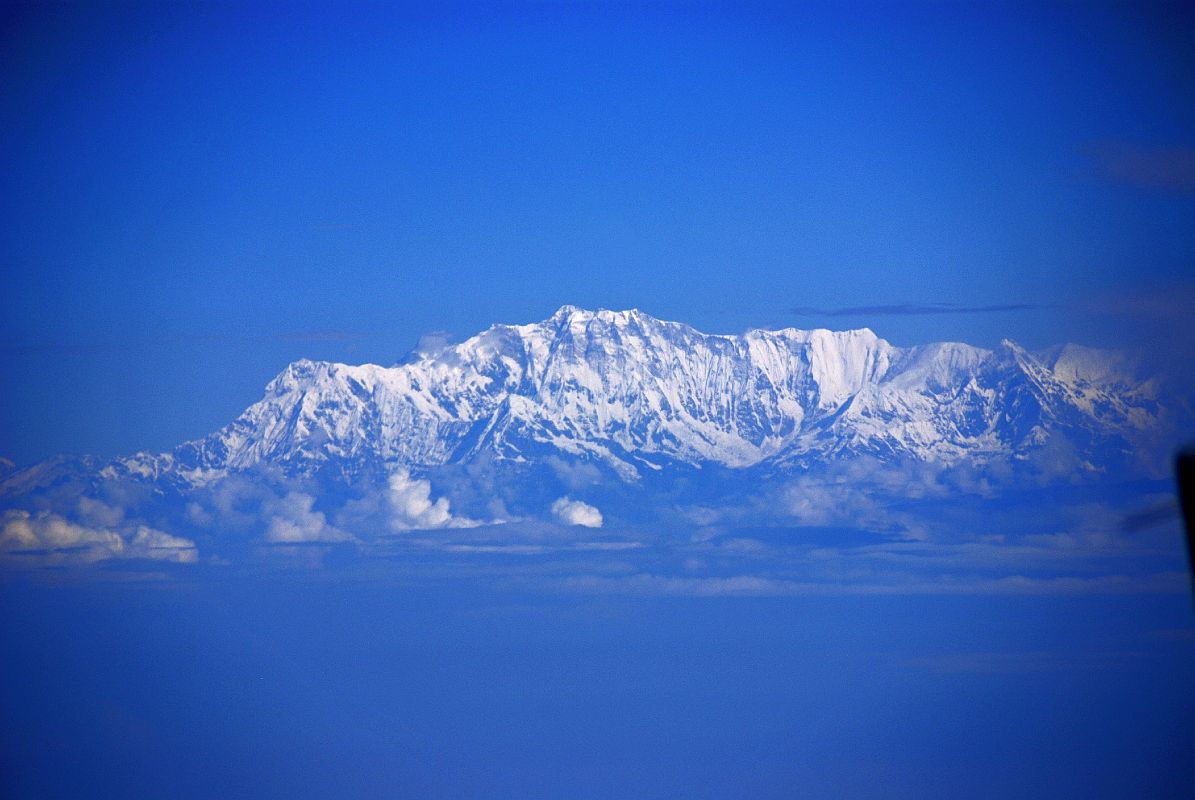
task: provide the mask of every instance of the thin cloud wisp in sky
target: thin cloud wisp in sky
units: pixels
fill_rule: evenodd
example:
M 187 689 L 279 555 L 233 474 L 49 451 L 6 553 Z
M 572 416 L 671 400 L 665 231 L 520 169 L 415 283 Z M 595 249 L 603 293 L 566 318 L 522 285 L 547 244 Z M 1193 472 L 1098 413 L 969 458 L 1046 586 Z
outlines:
M 1021 303 L 1005 304 L 975 305 L 971 306 L 943 303 L 920 304 L 916 303 L 900 303 L 863 306 L 835 307 L 799 306 L 791 308 L 793 314 L 800 316 L 849 317 L 862 316 L 914 316 L 956 314 L 977 314 L 1036 310 L 1046 306 L 1038 304 Z
M 1092 161 L 1099 177 L 1110 182 L 1134 188 L 1185 196 L 1195 195 L 1195 147 L 1187 146 L 1162 147 L 1142 145 L 1117 141 L 1096 142 L 1087 148 L 1087 154 Z

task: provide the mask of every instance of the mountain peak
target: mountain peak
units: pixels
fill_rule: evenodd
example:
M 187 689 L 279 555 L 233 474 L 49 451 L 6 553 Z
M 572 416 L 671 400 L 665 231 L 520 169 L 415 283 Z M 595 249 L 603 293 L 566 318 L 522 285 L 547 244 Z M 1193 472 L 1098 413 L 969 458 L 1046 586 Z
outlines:
M 568 319 L 578 319 L 586 321 L 597 319 L 609 322 L 625 322 L 631 320 L 649 320 L 660 321 L 636 308 L 620 310 L 608 309 L 602 307 L 592 310 L 568 304 L 562 306 L 550 316 L 548 320 L 557 321 Z
M 1156 410 L 1114 370 L 1098 371 L 1099 350 L 1066 351 L 1066 358 L 1037 360 L 1009 341 L 995 351 L 948 343 L 912 348 L 895 347 L 869 329 L 753 331 L 740 335 L 709 335 L 684 324 L 659 321 L 639 310 L 586 309 L 564 304 L 546 321 L 524 325 L 498 325 L 465 341 L 390 368 L 296 361 L 270 383 L 266 396 L 225 429 L 181 448 L 177 461 L 219 471 L 272 463 L 307 472 L 332 468 L 348 474 L 368 464 L 423 470 L 483 457 L 517 464 L 554 457 L 604 463 L 629 481 L 664 463 L 717 464 L 732 467 L 772 464 L 780 470 L 815 460 L 855 456 L 951 462 L 968 459 L 1023 458 L 1043 441 L 1041 419 L 1020 420 L 1047 398 L 1058 436 L 1076 435 L 1088 451 L 1102 441 L 1117 441 L 1116 451 L 1156 419 Z M 1010 373 L 1010 358 L 1023 369 Z
M 585 311 L 581 307 L 570 304 L 564 304 L 557 309 L 548 319 L 560 319 L 569 317 L 577 313 L 583 312 Z

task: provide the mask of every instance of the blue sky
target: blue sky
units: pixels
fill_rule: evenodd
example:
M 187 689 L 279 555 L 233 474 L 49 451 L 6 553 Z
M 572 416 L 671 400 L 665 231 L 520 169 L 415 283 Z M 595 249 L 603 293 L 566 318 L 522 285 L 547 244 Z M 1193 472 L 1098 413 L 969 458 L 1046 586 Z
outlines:
M 301 357 L 392 363 L 429 330 L 464 337 L 493 323 L 541 320 L 562 304 L 637 308 L 718 333 L 753 327 L 870 327 L 899 344 L 956 338 L 989 345 L 1006 336 L 1036 347 L 1071 339 L 1097 345 L 1130 345 L 1188 330 L 1195 242 L 1195 48 L 1179 11 L 1136 6 L 873 5 L 783 7 L 591 5 L 359 7 L 69 5 L 9 7 L 0 54 L 0 211 L 0 375 L 0 453 L 23 465 L 58 452 L 114 453 L 166 448 L 228 422 L 288 361 Z

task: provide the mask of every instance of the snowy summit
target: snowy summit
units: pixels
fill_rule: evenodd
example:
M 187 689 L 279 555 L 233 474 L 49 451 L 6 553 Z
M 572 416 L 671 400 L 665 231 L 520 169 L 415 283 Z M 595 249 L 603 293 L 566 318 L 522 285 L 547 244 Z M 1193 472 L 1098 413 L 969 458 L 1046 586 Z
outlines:
M 860 455 L 952 463 L 1026 459 L 1043 447 L 1065 444 L 1088 470 L 1137 458 L 1158 427 L 1160 411 L 1153 382 L 1136 380 L 1119 355 L 1070 345 L 1045 353 L 1031 353 L 1006 340 L 993 351 L 955 342 L 898 348 L 868 330 L 751 330 L 741 335 L 706 334 L 686 324 L 659 320 L 639 311 L 586 310 L 566 305 L 544 321 L 525 325 L 496 325 L 462 343 L 416 354 L 411 361 L 390 367 L 302 361 L 290 364 L 266 387 L 265 396 L 225 428 L 163 456 L 142 455 L 113 464 L 115 472 L 169 473 L 194 483 L 268 463 L 301 475 L 328 471 L 348 478 L 365 470 L 399 467 L 421 470 L 485 457 L 520 464 L 554 455 L 596 462 L 629 481 L 674 464 L 801 469 L 817 462 Z

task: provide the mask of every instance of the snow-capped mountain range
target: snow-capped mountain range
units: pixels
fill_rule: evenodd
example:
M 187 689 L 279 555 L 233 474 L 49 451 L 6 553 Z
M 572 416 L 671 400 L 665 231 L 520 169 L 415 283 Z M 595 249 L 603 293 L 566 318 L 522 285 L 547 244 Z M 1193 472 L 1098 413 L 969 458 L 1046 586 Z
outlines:
M 494 326 L 462 343 L 418 352 L 391 367 L 300 361 L 288 365 L 242 415 L 213 434 L 162 454 L 142 453 L 112 460 L 60 457 L 24 469 L 0 460 L 0 564 L 64 564 L 135 558 L 193 563 L 204 553 L 250 558 L 254 544 L 378 543 L 410 530 L 500 529 L 508 533 L 522 523 L 586 530 L 599 527 L 719 525 L 837 526 L 889 536 L 922 538 L 939 517 L 941 502 L 1080 483 L 1100 493 L 1126 478 L 1163 477 L 1179 419 L 1156 382 L 1139 379 L 1121 355 L 1069 345 L 1033 354 L 1008 341 L 991 350 L 951 342 L 898 348 L 868 330 L 752 330 L 740 335 L 715 335 L 632 311 L 589 311 L 566 305 L 542 323 Z M 905 506 L 930 497 L 929 511 L 919 516 Z
M 659 320 L 639 311 L 591 311 L 565 305 L 545 321 L 524 325 L 496 325 L 462 343 L 419 354 L 393 367 L 302 361 L 290 364 L 266 387 L 265 396 L 223 429 L 162 455 L 141 454 L 113 462 L 103 470 L 109 476 L 169 477 L 195 486 L 233 472 L 271 464 L 293 474 L 321 473 L 350 480 L 364 470 L 410 469 L 422 471 L 485 457 L 501 463 L 530 463 L 551 456 L 580 459 L 608 467 L 627 482 L 677 464 L 800 470 L 818 463 L 857 456 L 954 464 L 1026 461 L 1043 448 L 1064 443 L 1084 469 L 1099 470 L 1129 462 L 1147 450 L 1164 414 L 1154 382 L 1136 380 L 1122 355 L 1071 345 L 1033 354 L 1008 341 L 991 350 L 954 342 L 905 348 L 892 345 L 869 330 L 752 330 L 740 335 L 705 334 L 685 324 Z

